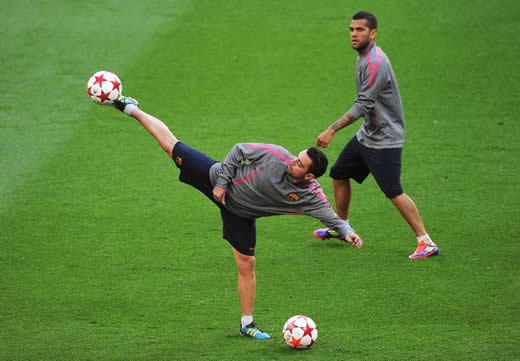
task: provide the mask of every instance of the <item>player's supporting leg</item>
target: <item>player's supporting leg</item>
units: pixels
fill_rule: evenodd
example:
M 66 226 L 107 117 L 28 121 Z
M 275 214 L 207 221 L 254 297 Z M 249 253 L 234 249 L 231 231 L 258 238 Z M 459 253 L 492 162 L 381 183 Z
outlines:
M 256 290 L 255 257 L 242 254 L 233 248 L 235 258 L 239 273 L 238 276 L 238 292 L 241 306 L 242 318 L 240 329 L 241 334 L 255 338 L 262 339 L 269 339 L 270 336 L 257 327 L 253 320 L 253 314 Z
M 426 231 L 418 210 L 415 204 L 411 198 L 404 193 L 403 193 L 391 199 L 393 203 L 411 227 L 415 233 L 417 237 L 425 235 Z
M 239 273 L 238 276 L 238 292 L 240 300 L 242 315 L 251 315 L 253 314 L 256 291 L 255 257 L 242 254 L 233 248 L 234 255 Z
M 403 193 L 391 199 L 393 203 L 411 227 L 415 233 L 418 241 L 418 246 L 414 253 L 409 256 L 410 259 L 425 258 L 436 255 L 439 253 L 438 248 L 426 232 L 422 219 L 416 206 L 412 199 L 404 193 Z
M 141 124 L 157 141 L 161 147 L 171 158 L 173 149 L 178 140 L 172 133 L 168 127 L 159 119 L 145 112 L 138 108 L 138 103 L 135 99 L 128 97 L 120 96 L 118 100 L 114 101 L 114 106 L 121 111 L 138 120 Z
M 349 207 L 352 195 L 351 185 L 349 179 L 343 180 L 337 179 L 333 179 L 333 186 L 336 209 L 336 212 L 341 219 L 346 220 L 348 219 L 348 215 Z

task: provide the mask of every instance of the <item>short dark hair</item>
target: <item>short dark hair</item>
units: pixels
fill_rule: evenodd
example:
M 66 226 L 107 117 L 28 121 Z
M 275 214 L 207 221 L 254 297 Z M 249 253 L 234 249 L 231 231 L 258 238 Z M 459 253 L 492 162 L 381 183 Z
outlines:
M 307 154 L 312 161 L 312 163 L 309 168 L 309 173 L 313 174 L 315 178 L 318 178 L 324 174 L 328 166 L 328 160 L 325 154 L 320 150 L 313 146 L 307 149 Z
M 364 11 L 360 11 L 353 15 L 352 19 L 355 20 L 365 19 L 367 21 L 369 29 L 377 29 L 377 19 L 375 15 L 369 12 Z

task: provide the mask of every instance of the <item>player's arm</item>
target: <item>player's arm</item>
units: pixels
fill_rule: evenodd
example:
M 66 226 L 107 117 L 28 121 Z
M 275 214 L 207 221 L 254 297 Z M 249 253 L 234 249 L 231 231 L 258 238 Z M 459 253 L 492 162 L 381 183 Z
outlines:
M 362 239 L 350 225 L 348 221 L 342 220 L 330 207 L 327 203 L 320 199 L 314 199 L 305 207 L 304 214 L 311 216 L 318 219 L 327 227 L 333 229 L 347 242 L 358 248 L 362 247 L 363 243 Z
M 333 123 L 324 131 L 319 135 L 316 141 L 316 144 L 321 147 L 327 148 L 330 143 L 336 132 L 353 123 L 358 119 L 352 113 L 348 111 L 339 119 Z
M 231 181 L 235 173 L 237 168 L 245 161 L 250 159 L 251 153 L 248 148 L 249 143 L 238 143 L 240 144 L 235 144 L 228 154 L 226 156 L 222 162 L 222 171 L 219 176 L 217 180 L 216 185 L 220 187 L 226 188 Z
M 253 162 L 262 157 L 265 153 L 265 148 L 249 143 L 239 143 L 234 146 L 222 162 L 222 171 L 217 179 L 216 184 L 213 190 L 213 197 L 217 202 L 225 204 L 225 197 L 228 184 L 232 181 L 232 179 L 235 174 L 238 167 L 245 161 L 249 161 Z
M 363 117 L 373 109 L 375 105 L 376 99 L 388 80 L 388 63 L 382 62 L 377 69 L 370 70 L 366 65 L 361 74 L 361 83 L 357 98 L 356 98 L 353 106 L 340 118 L 319 135 L 316 142 L 317 145 L 326 148 L 332 140 L 336 131 L 340 130 L 352 124 L 358 119 Z
M 363 117 L 373 110 L 378 96 L 388 83 L 390 78 L 390 64 L 386 61 L 381 61 L 379 65 L 376 69 L 370 69 L 367 65 L 361 73 L 360 86 L 357 97 L 353 105 L 349 111 L 355 119 Z

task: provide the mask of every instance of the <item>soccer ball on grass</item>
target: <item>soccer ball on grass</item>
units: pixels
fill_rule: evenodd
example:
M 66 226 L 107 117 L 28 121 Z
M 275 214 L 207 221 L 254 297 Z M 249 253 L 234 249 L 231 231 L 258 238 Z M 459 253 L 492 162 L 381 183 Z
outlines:
M 309 317 L 302 315 L 298 315 L 290 318 L 284 325 L 282 335 L 285 342 L 290 346 L 297 349 L 308 349 L 314 344 L 318 336 L 318 329 L 314 321 Z
M 115 74 L 109 71 L 98 71 L 88 80 L 87 87 L 87 92 L 92 101 L 96 103 L 101 105 L 106 104 L 112 104 L 114 100 L 118 99 L 122 92 L 122 85 L 119 77 Z

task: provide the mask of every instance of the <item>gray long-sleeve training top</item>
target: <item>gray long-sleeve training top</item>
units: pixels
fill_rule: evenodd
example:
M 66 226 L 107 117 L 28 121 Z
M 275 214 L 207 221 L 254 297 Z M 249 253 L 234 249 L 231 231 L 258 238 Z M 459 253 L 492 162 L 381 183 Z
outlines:
M 292 182 L 287 172 L 290 161 L 296 157 L 283 147 L 271 144 L 251 143 L 241 143 L 235 145 L 222 162 L 215 163 L 210 170 L 210 180 L 213 186 L 219 186 L 226 189 L 225 208 L 231 212 L 245 218 L 255 218 L 276 215 L 307 215 L 318 219 L 328 227 L 333 228 L 342 236 L 355 232 L 350 226 L 348 222 L 340 219 L 332 209 L 318 182 L 314 179 L 296 184 Z
M 358 94 L 354 104 L 349 111 L 356 119 L 363 117 L 364 121 L 356 135 L 358 140 L 365 146 L 376 149 L 389 148 L 402 148 L 405 138 L 405 124 L 403 108 L 399 89 L 393 69 L 388 57 L 378 46 L 374 44 L 360 52 L 356 64 L 356 84 Z

